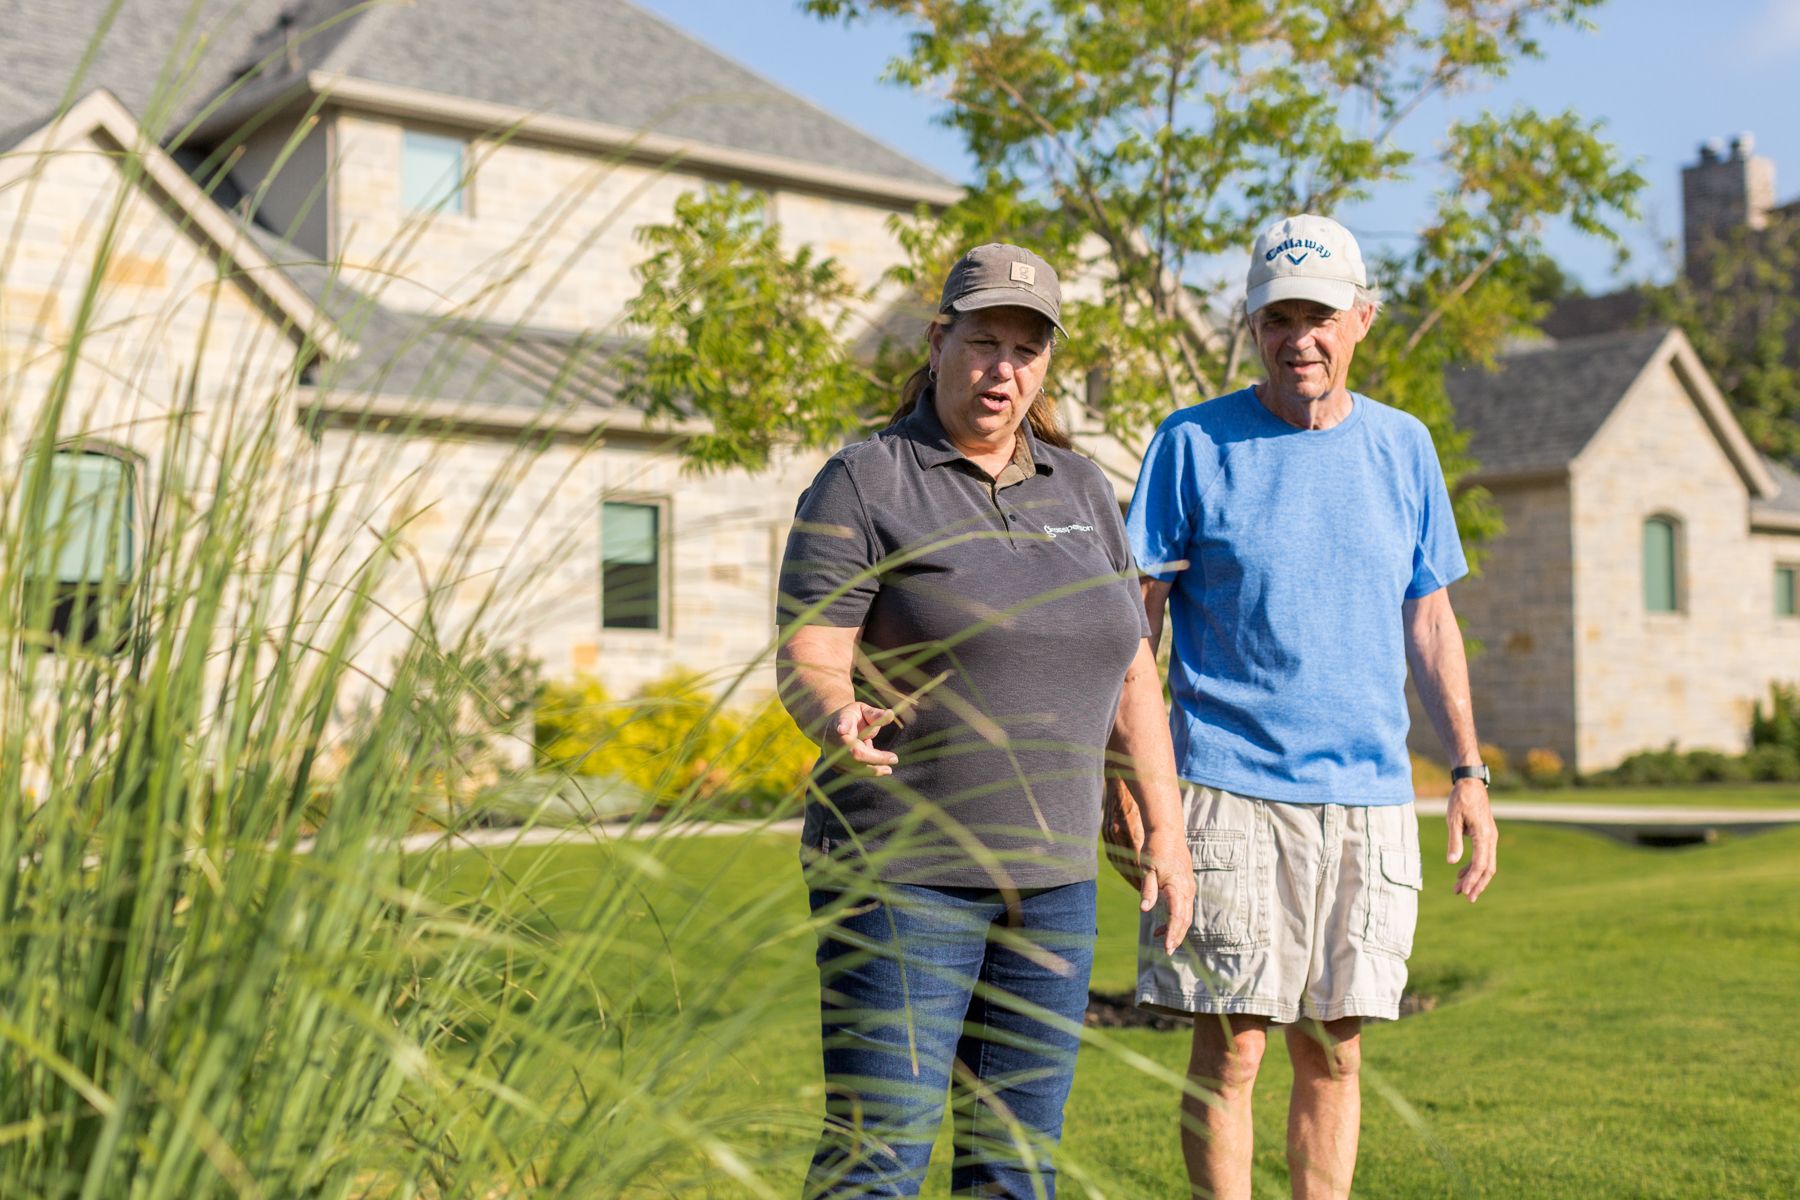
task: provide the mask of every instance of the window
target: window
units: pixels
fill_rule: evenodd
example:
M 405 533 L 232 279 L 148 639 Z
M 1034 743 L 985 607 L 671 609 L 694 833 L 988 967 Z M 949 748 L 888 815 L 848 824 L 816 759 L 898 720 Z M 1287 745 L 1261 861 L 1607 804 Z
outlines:
M 1800 566 L 1785 564 L 1775 567 L 1775 611 L 1777 616 L 1786 617 L 1793 617 L 1797 615 L 1796 600 L 1796 580 L 1800 573 Z
M 125 615 L 116 600 L 126 595 L 137 552 L 137 514 L 134 499 L 134 469 L 128 460 L 113 454 L 83 449 L 58 450 L 49 456 L 42 524 L 27 534 L 39 546 L 31 578 L 49 587 L 49 633 L 64 638 L 90 644 L 103 626 L 121 633 Z
M 467 197 L 466 162 L 467 143 L 463 139 L 408 130 L 404 133 L 401 170 L 401 199 L 403 208 L 410 212 L 433 210 L 461 215 L 465 213 Z
M 661 628 L 661 505 L 648 502 L 608 502 L 603 503 L 602 556 L 602 628 L 656 630 Z
M 1675 519 L 1665 516 L 1653 516 L 1643 523 L 1643 585 L 1646 611 L 1653 613 L 1674 613 L 1679 611 L 1679 526 Z

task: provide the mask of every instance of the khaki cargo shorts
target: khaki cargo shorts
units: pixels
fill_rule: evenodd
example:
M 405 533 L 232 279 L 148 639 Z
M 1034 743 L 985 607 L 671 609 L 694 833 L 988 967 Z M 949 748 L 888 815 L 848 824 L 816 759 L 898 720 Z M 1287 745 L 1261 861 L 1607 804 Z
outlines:
M 1414 804 L 1374 807 L 1266 802 L 1191 783 L 1184 794 L 1184 811 L 1197 885 L 1193 928 L 1172 957 L 1150 932 L 1165 919 L 1159 909 L 1142 916 L 1136 1000 L 1141 1007 L 1184 1014 L 1257 1014 L 1279 1023 L 1352 1017 L 1396 1020 L 1416 924 L 1422 867 Z

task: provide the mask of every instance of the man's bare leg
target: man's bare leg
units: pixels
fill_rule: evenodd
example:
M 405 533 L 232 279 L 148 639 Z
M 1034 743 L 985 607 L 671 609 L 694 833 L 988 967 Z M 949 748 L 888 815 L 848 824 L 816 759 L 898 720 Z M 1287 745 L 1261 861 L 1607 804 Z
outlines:
M 1360 1017 L 1325 1022 L 1304 1021 L 1286 1028 L 1287 1043 L 1293 1067 L 1293 1087 L 1289 1112 L 1287 1152 L 1294 1200 L 1342 1200 L 1349 1196 L 1356 1161 L 1360 1122 Z
M 1188 1074 L 1192 1084 L 1213 1096 L 1185 1095 L 1182 1100 L 1182 1148 L 1194 1197 L 1198 1200 L 1250 1200 L 1253 1141 L 1251 1110 L 1253 1087 L 1266 1048 L 1268 1017 L 1197 1015 Z

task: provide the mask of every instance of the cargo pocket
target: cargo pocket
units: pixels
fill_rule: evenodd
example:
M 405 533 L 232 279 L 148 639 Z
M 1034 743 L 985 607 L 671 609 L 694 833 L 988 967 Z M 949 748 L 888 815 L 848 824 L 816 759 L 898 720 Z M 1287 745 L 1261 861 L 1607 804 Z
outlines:
M 1195 914 L 1190 939 L 1199 945 L 1238 948 L 1253 945 L 1252 901 L 1254 886 L 1254 869 L 1245 832 L 1233 830 L 1206 830 L 1188 833 L 1188 842 L 1196 880 Z
M 1370 871 L 1369 904 L 1364 940 L 1370 950 L 1404 960 L 1410 956 L 1417 919 L 1419 894 L 1422 889 L 1422 862 L 1419 850 L 1400 844 L 1382 844 L 1376 847 L 1374 870 Z

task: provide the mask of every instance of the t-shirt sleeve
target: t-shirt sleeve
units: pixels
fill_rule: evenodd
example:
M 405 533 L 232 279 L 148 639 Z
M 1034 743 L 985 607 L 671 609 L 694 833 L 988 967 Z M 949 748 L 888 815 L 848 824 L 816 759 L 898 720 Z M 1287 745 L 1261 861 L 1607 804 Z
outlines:
M 1196 465 L 1189 441 L 1180 428 L 1166 422 L 1154 437 L 1142 463 L 1126 522 L 1130 550 L 1143 574 L 1162 581 L 1172 581 L 1185 567 L 1185 559 L 1199 509 L 1201 489 L 1196 479 Z
M 1406 599 L 1416 599 L 1434 592 L 1467 575 L 1468 567 L 1455 523 L 1453 507 L 1439 461 L 1428 434 L 1421 430 L 1418 477 L 1420 481 L 1421 497 L 1419 534 L 1413 557 L 1413 573 L 1406 592 Z
M 1094 487 L 1093 508 L 1110 563 L 1122 578 L 1122 586 L 1127 589 L 1132 597 L 1139 616 L 1140 637 L 1149 637 L 1150 630 L 1137 582 L 1138 572 L 1129 543 L 1127 531 L 1116 500 L 1110 487 L 1096 469 Z
M 861 626 L 879 586 L 874 568 L 880 557 L 872 528 L 849 468 L 840 457 L 828 461 L 799 500 L 780 569 L 777 622 L 785 625 L 816 605 L 823 605 L 812 617 L 813 623 L 841 627 Z

